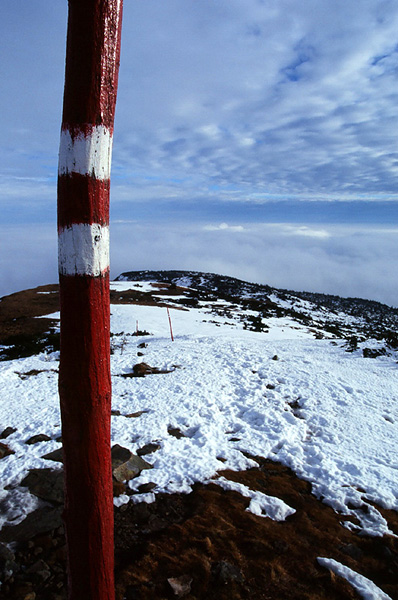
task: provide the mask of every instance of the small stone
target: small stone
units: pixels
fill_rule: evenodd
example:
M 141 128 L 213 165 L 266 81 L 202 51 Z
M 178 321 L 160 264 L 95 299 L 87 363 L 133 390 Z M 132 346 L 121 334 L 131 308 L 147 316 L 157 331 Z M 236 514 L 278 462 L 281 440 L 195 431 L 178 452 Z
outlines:
M 32 587 L 33 589 L 33 585 L 31 582 L 27 581 L 28 582 L 22 582 L 18 584 L 15 588 L 14 593 L 14 597 L 19 598 L 21 598 L 21 600 L 35 600 L 36 596 L 35 592 L 33 592 Z
M 62 506 L 53 507 L 46 505 L 32 512 L 20 523 L 16 525 L 4 526 L 0 532 L 0 540 L 5 543 L 14 542 L 26 542 L 31 541 L 31 538 L 36 535 L 49 532 L 59 527 L 62 522 Z
M 174 428 L 170 426 L 169 425 L 167 432 L 168 430 L 168 434 L 179 439 L 186 437 L 182 431 L 178 428 Z
M 126 493 L 125 483 L 117 481 L 113 481 L 113 496 L 116 497 Z
M 175 595 L 179 598 L 181 598 L 189 594 L 191 590 L 191 586 L 193 579 L 190 575 L 183 575 L 176 578 L 168 578 L 167 580 L 173 591 Z
M 0 459 L 12 454 L 14 454 L 16 453 L 5 444 L 0 442 Z
M 234 581 L 241 583 L 245 580 L 239 568 L 226 561 L 220 561 L 212 565 L 212 574 L 217 578 L 219 582 L 225 584 L 229 582 Z
M 149 483 L 142 484 L 139 486 L 137 490 L 139 494 L 143 494 L 148 493 L 154 490 L 157 486 L 157 484 L 153 482 L 147 482 Z
M 63 504 L 64 498 L 64 479 L 62 470 L 58 471 L 50 469 L 31 469 L 26 477 L 22 480 L 21 485 L 29 488 L 31 493 L 44 500 L 60 504 Z
M 152 374 L 154 372 L 154 368 L 144 362 L 140 362 L 142 363 L 138 363 L 133 366 L 133 374 L 138 377 L 143 377 L 148 374 Z
M 36 574 L 40 575 L 43 579 L 47 579 L 50 575 L 50 569 L 47 563 L 41 559 L 40 559 L 26 570 L 26 573 L 31 574 Z M 44 576 L 42 575 L 45 574 Z
M 119 445 L 120 444 L 115 444 L 111 449 L 111 456 L 113 469 L 118 466 L 129 460 L 132 454 L 130 450 Z
M 138 456 L 131 454 L 130 459 L 113 470 L 113 475 L 115 479 L 119 482 L 128 481 L 136 477 L 140 474 L 142 470 L 147 469 L 152 469 L 153 465 L 150 464 Z
M 49 453 L 42 456 L 43 459 L 50 460 L 63 463 L 63 450 L 64 449 L 60 448 L 56 450 L 53 450 L 55 451 Z
M 11 579 L 12 575 L 18 570 L 18 566 L 15 562 L 15 556 L 13 552 L 4 544 L 0 542 L 0 580 L 6 581 Z
M 13 433 L 17 431 L 18 430 L 12 427 L 7 427 L 7 428 L 3 430 L 3 431 L 0 435 L 0 439 L 4 439 L 6 438 Z
M 146 455 L 150 453 L 154 452 L 160 449 L 161 445 L 157 443 L 150 443 L 137 450 L 137 455 L 140 456 Z
M 143 411 L 139 411 L 132 413 L 131 413 L 124 415 L 127 418 L 137 418 L 141 416 L 143 414 L 149 412 L 146 410 L 141 410 Z
M 45 434 L 38 434 L 34 436 L 33 436 L 26 441 L 25 443 L 30 445 L 35 444 L 41 442 L 47 441 L 51 441 L 51 438 Z
M 274 355 L 272 358 L 272 360 L 276 361 L 280 360 L 279 359 L 278 355 Z

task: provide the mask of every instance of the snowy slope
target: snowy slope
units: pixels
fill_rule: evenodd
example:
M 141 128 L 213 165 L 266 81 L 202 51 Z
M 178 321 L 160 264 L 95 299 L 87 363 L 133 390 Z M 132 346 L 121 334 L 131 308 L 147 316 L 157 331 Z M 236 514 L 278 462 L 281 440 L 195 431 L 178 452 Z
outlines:
M 153 501 L 158 492 L 189 492 L 195 482 L 208 482 L 222 469 L 242 470 L 256 464 L 249 456 L 260 456 L 289 465 L 299 477 L 311 482 L 313 493 L 340 513 L 353 516 L 345 525 L 376 537 L 390 532 L 385 520 L 375 506 L 398 510 L 398 383 L 397 352 L 382 340 L 360 338 L 355 348 L 346 346 L 348 342 L 321 328 L 321 314 L 326 312 L 301 299 L 301 311 L 311 315 L 311 323 L 306 324 L 287 311 L 292 301 L 272 294 L 270 299 L 282 312 L 263 318 L 252 306 L 212 295 L 210 299 L 198 298 L 193 304 L 194 290 L 178 288 L 170 297 L 170 289 L 155 287 L 148 281 L 133 282 L 119 281 L 112 284 L 114 296 L 120 303 L 111 305 L 113 403 L 112 442 L 136 452 L 148 444 L 156 444 L 156 449 L 144 457 L 153 466 L 128 483 L 129 492 L 114 499 L 116 505 L 131 501 Z M 61 433 L 57 391 L 58 352 L 43 352 L 38 355 L 0 362 L 0 433 L 8 426 L 16 430 L 3 441 L 14 453 L 0 460 L 0 526 L 19 522 L 37 506 L 38 500 L 19 484 L 30 468 L 62 467 L 41 457 L 62 445 L 57 439 Z M 284 519 L 292 510 L 280 500 L 243 488 L 239 491 L 251 498 L 253 513 Z M 157 295 L 154 305 L 130 304 L 123 300 L 131 290 Z M 167 373 L 125 378 L 136 363 L 142 361 Z M 354 325 L 360 327 L 360 318 L 341 313 L 335 316 L 355 334 Z M 26 441 L 37 432 L 45 434 L 51 439 L 27 446 Z M 151 482 L 157 486 L 147 494 L 133 494 L 142 484 Z M 363 357 L 363 347 L 384 350 L 374 358 Z M 171 342 L 166 304 L 170 312 L 174 336 Z M 188 276 L 177 284 L 188 286 L 193 283 Z M 137 328 L 151 335 L 135 335 Z M 221 479 L 217 482 L 227 487 L 232 484 Z

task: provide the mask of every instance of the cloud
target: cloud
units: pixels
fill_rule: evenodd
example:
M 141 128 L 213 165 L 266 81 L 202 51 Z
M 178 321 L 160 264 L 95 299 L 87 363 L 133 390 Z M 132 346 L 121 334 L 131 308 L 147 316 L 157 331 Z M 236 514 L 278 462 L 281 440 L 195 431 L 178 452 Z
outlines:
M 350 227 L 337 225 L 318 228 L 293 224 L 245 224 L 238 232 L 234 226 L 207 228 L 187 222 L 164 225 L 160 223 L 140 223 L 111 222 L 111 274 L 113 278 L 124 271 L 144 269 L 180 269 L 206 271 L 233 276 L 248 281 L 268 284 L 278 288 L 319 292 L 377 300 L 398 307 L 396 287 L 398 228 L 364 226 Z M 0 243 L 0 296 L 17 290 L 58 281 L 56 232 L 53 227 L 40 224 L 34 227 L 25 225 L 4 228 Z M 325 231 L 328 235 L 317 235 L 317 231 Z M 316 233 L 302 235 L 302 231 Z
M 394 0 L 348 0 L 244 0 L 150 0 L 125 2 L 121 64 L 114 140 L 111 213 L 113 221 L 133 221 L 132 225 L 114 224 L 122 239 L 113 241 L 114 271 L 134 268 L 133 261 L 151 268 L 192 268 L 217 271 L 279 286 L 368 296 L 392 302 L 396 266 L 395 234 L 363 229 L 362 223 L 397 223 L 397 139 L 398 101 L 396 93 L 398 5 Z M 0 25 L 4 56 L 0 101 L 0 170 L 2 222 L 16 227 L 1 226 L 3 285 L 22 285 L 19 273 L 32 283 L 53 274 L 51 244 L 43 231 L 55 230 L 56 178 L 63 89 L 67 5 L 38 0 L 33 7 L 16 0 L 5 7 Z M 43 243 L 37 242 L 31 223 L 42 227 Z M 330 223 L 351 225 L 338 232 Z M 25 239 L 30 256 L 22 254 Z
M 396 182 L 398 155 L 396 148 L 396 126 L 398 118 L 396 79 L 398 56 L 395 34 L 398 23 L 398 6 L 390 0 L 363 0 L 359 11 L 357 0 L 310 0 L 302 4 L 291 0 L 246 0 L 195 1 L 191 0 L 125 2 L 122 53 L 114 144 L 113 176 L 117 185 L 120 176 L 132 194 L 139 197 L 164 192 L 183 203 L 195 188 L 208 196 L 217 185 L 224 200 L 236 197 L 254 202 L 260 195 L 314 197 L 321 200 L 360 195 L 373 199 L 376 194 L 397 199 Z M 4 48 L 8 58 L 4 66 L 0 112 L 3 137 L 0 152 L 3 174 L 10 168 L 14 175 L 50 178 L 55 175 L 62 105 L 66 20 L 66 4 L 61 11 L 39 0 L 34 11 L 21 11 L 17 1 L 7 8 L 0 26 Z
M 326 239 L 331 237 L 331 233 L 323 229 L 317 229 L 303 225 L 301 226 L 285 225 L 283 229 L 283 235 L 290 236 L 302 236 L 315 238 Z
M 233 232 L 241 232 L 245 231 L 244 227 L 240 225 L 229 225 L 226 223 L 222 223 L 218 225 L 207 225 L 203 227 L 204 231 L 221 231 L 226 232 L 224 231 Z
M 244 280 L 263 283 L 286 289 L 312 291 L 377 300 L 394 306 L 398 305 L 396 286 L 398 228 L 330 226 L 322 228 L 329 235 L 290 235 L 301 230 L 294 225 L 278 224 L 246 224 L 238 237 L 233 228 L 223 228 L 221 236 L 219 226 L 204 229 L 187 223 L 175 226 L 141 225 L 111 226 L 111 270 L 114 277 L 123 271 L 142 269 L 182 269 L 208 271 L 237 277 Z
M 133 42 L 126 47 L 125 75 L 120 88 L 122 97 L 128 96 L 138 103 L 140 111 L 122 118 L 132 126 L 119 139 L 120 155 L 115 147 L 115 159 L 164 176 L 194 174 L 201 184 L 233 185 L 242 195 L 261 192 L 306 195 L 310 192 L 317 196 L 382 193 L 396 195 L 396 176 L 397 156 L 394 124 L 398 116 L 394 79 L 398 58 L 393 32 L 398 22 L 398 9 L 391 3 L 386 14 L 384 3 L 364 1 L 359 12 L 357 2 L 337 2 L 330 11 L 330 2 L 309 2 L 300 6 L 286 0 L 264 4 L 252 1 L 246 3 L 228 2 L 192 4 L 179 13 L 180 2 L 172 2 L 163 8 L 156 3 L 157 15 L 153 23 L 144 7 L 132 4 L 126 19 L 135 19 Z M 135 68 L 144 81 L 144 87 L 137 85 Z M 142 55 L 151 76 L 144 77 Z M 129 143 L 129 130 L 134 132 L 134 146 Z M 166 35 L 173 20 L 173 36 Z

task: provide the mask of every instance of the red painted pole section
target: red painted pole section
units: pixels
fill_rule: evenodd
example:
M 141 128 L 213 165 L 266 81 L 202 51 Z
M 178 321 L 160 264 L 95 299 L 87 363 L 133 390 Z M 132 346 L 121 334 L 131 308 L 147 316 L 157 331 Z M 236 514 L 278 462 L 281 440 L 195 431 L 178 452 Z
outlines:
M 59 268 L 61 312 L 61 347 L 59 380 L 65 476 L 65 508 L 64 515 L 68 553 L 68 596 L 70 600 L 114 600 L 113 504 L 110 443 L 111 385 L 110 368 L 109 241 L 109 198 L 111 151 L 119 65 L 122 10 L 122 0 L 69 0 L 69 10 L 64 101 L 59 160 L 58 187 L 58 212 Z

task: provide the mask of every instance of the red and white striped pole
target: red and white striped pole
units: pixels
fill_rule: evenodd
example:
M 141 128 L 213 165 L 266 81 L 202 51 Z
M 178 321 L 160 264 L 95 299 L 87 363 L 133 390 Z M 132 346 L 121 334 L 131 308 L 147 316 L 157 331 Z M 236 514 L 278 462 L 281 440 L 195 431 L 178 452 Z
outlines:
M 69 8 L 63 117 L 60 144 L 58 184 L 58 213 L 59 269 L 61 313 L 61 349 L 59 379 L 65 478 L 65 521 L 68 555 L 68 596 L 70 600 L 114 600 L 113 502 L 110 445 L 111 386 L 110 369 L 109 222 L 109 200 L 111 153 L 120 53 L 122 0 L 69 0 Z

